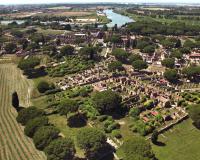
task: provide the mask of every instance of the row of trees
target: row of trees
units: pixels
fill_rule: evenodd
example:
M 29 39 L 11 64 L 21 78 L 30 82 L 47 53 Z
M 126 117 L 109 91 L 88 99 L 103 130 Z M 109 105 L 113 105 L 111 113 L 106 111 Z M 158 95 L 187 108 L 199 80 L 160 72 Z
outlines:
M 58 159 L 56 160 L 72 159 L 75 157 L 76 149 L 75 151 L 75 146 L 71 138 L 63 138 L 59 136 L 60 131 L 54 126 L 50 124 L 47 116 L 45 116 L 45 112 L 35 107 L 30 107 L 25 109 L 20 110 L 17 117 L 17 121 L 23 125 L 25 125 L 24 133 L 29 137 L 34 139 L 33 140 L 33 141 L 37 149 L 44 151 L 47 156 L 47 160 L 53 160 Z
M 147 35 L 154 34 L 171 35 L 197 35 L 200 31 L 200 30 L 198 25 L 189 25 L 182 22 L 176 22 L 169 24 L 164 24 L 157 21 L 138 21 L 133 23 L 132 23 L 128 25 L 128 29 L 132 32 L 136 34 Z

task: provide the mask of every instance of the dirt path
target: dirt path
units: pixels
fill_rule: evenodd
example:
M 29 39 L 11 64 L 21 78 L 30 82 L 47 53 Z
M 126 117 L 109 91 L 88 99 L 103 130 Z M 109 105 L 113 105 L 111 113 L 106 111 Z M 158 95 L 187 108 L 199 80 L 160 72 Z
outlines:
M 38 151 L 34 146 L 32 140 L 25 136 L 23 132 L 23 127 L 16 122 L 16 120 L 17 112 L 12 108 L 11 103 L 11 96 L 13 92 L 13 91 L 17 91 L 19 95 L 20 101 L 20 105 L 26 107 L 31 105 L 30 99 L 30 95 L 32 88 L 31 89 L 32 83 L 32 81 L 28 80 L 23 76 L 22 77 L 21 71 L 17 69 L 15 65 L 10 63 L 1 63 L 0 66 L 0 160 L 45 160 L 46 158 L 43 152 Z

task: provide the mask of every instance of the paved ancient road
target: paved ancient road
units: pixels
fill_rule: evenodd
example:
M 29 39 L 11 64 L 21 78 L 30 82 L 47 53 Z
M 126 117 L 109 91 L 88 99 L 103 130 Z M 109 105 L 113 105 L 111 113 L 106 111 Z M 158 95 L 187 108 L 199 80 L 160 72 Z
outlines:
M 23 132 L 23 127 L 16 122 L 16 119 L 17 113 L 11 105 L 11 96 L 13 92 L 13 91 L 17 91 L 19 95 L 20 101 L 20 105 L 24 106 L 28 106 L 31 104 L 30 101 L 30 95 L 32 83 L 31 81 L 26 79 L 16 67 L 15 65 L 7 62 L 8 63 L 1 63 L 0 66 L 0 160 L 45 160 L 46 158 L 43 152 L 38 151 L 34 146 L 32 140 L 25 136 Z

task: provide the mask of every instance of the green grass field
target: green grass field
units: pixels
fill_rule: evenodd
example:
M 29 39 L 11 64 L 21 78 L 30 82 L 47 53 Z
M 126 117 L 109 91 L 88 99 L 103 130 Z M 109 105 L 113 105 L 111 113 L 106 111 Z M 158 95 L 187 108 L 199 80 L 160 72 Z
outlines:
M 156 156 L 159 160 L 199 160 L 200 158 L 200 154 L 199 150 L 200 146 L 200 130 L 196 129 L 192 124 L 192 121 L 189 119 L 177 125 L 173 128 L 163 134 L 162 133 L 159 137 L 159 141 L 165 144 L 165 146 L 157 146 L 153 145 L 153 149 Z

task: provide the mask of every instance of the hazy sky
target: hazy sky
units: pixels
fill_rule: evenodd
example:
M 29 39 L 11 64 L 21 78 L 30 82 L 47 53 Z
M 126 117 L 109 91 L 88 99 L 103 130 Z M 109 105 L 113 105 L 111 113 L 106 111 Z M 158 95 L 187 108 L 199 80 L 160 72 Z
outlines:
M 164 3 L 200 3 L 200 0 L 0 0 L 0 4 L 24 4 L 41 3 L 70 3 L 72 2 L 77 3 L 81 2 L 82 3 L 87 2 L 85 3 L 89 2 L 87 3 L 96 2 L 122 2 L 126 3 L 124 2 L 141 3 L 139 2 L 144 3 L 142 2 L 147 3 L 157 3 L 155 2 Z

